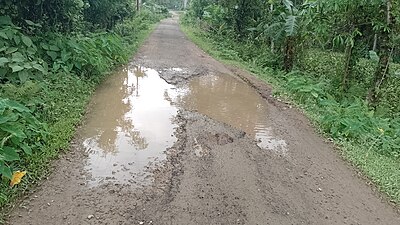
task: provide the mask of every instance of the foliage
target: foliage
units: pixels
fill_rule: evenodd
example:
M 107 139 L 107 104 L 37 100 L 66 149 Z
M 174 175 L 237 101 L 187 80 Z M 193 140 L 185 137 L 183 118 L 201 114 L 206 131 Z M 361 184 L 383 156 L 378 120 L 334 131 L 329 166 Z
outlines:
M 38 47 L 33 42 L 31 38 L 23 34 L 22 33 L 19 27 L 14 26 L 10 18 L 6 16 L 2 16 L 0 19 L 0 83 L 11 82 L 18 82 L 22 83 L 32 78 L 42 77 L 43 74 L 47 74 L 47 64 L 42 59 L 37 57 Z
M 150 3 L 154 3 L 161 6 L 165 7 L 167 9 L 179 10 L 183 9 L 184 5 L 184 0 L 146 0 L 144 1 L 143 1 L 145 5 L 148 5 Z M 185 0 L 187 1 L 189 0 Z
M 96 28 L 102 28 L 111 29 L 117 24 L 122 21 L 126 18 L 132 17 L 135 11 L 134 1 L 126 0 L 88 0 L 87 4 L 90 6 L 86 7 L 83 11 L 85 21 L 86 21 Z
M 38 1 L 24 0 L 4 0 L 0 7 L 0 14 L 10 16 L 13 21 L 19 26 L 25 27 L 25 21 L 28 20 L 30 25 L 32 23 L 41 24 L 41 31 L 56 31 L 69 32 L 82 29 L 83 19 L 83 9 L 89 6 L 85 0 L 59 0 L 55 1 L 51 0 L 42 0 Z
M 23 155 L 32 155 L 32 149 L 38 150 L 42 147 L 43 143 L 46 139 L 46 134 L 44 125 L 42 124 L 35 118 L 30 110 L 24 106 L 14 101 L 7 99 L 0 99 L 0 153 L 0 174 L 4 179 L 6 178 L 11 179 L 12 173 L 15 169 L 15 165 L 14 162 L 20 160 Z

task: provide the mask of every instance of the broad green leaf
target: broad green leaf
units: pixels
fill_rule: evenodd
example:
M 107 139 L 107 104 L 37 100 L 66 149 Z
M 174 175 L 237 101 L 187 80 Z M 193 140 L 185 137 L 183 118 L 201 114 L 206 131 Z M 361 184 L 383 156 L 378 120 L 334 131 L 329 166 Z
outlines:
M 0 165 L 0 174 L 5 177 L 11 180 L 12 176 L 12 172 L 10 168 L 3 165 Z M 1 159 L 1 154 L 0 157 Z
M 16 110 L 20 112 L 30 112 L 30 110 L 26 107 L 19 103 L 18 102 L 6 99 L 6 103 L 11 109 Z
M 24 70 L 23 70 L 19 72 L 18 71 L 18 76 L 21 82 L 21 83 L 25 83 L 29 78 L 29 74 L 28 71 Z
M 60 51 L 60 49 L 58 47 L 54 45 L 50 45 L 49 48 L 51 51 Z
M 0 31 L 0 37 L 1 37 L 7 40 L 9 39 L 5 32 Z
M 18 115 L 14 113 L 13 114 L 7 115 L 2 115 L 0 118 L 0 124 L 2 124 L 10 121 L 14 122 L 18 120 Z
M 16 52 L 12 54 L 12 61 L 15 62 L 22 62 L 26 60 L 24 56 L 19 52 Z
M 63 62 L 64 62 L 68 61 L 70 57 L 70 53 L 68 53 L 64 50 L 62 50 L 61 53 L 61 58 Z
M 292 36 L 296 35 L 298 27 L 297 22 L 297 16 L 291 15 L 287 17 L 285 23 L 285 31 L 287 36 Z
M 41 47 L 45 50 L 49 50 L 49 46 L 45 43 L 42 42 L 40 45 L 41 45 Z
M 13 74 L 15 72 L 18 72 L 24 69 L 24 68 L 18 65 L 9 65 L 9 66 L 12 70 Z
M 28 25 L 38 27 L 42 27 L 39 23 L 35 23 L 30 20 L 25 20 L 25 21 Z
M 25 20 L 25 21 L 28 25 L 33 26 L 36 24 L 34 23 L 33 22 L 29 20 Z
M 54 62 L 53 65 L 53 71 L 57 71 L 60 67 L 60 64 L 56 62 Z
M 29 155 L 33 154 L 32 153 L 32 150 L 27 144 L 23 143 L 24 144 L 20 144 L 22 145 L 20 146 L 25 153 Z
M 21 38 L 19 36 L 15 35 L 13 37 L 14 41 L 17 46 L 20 44 L 21 40 Z
M 379 57 L 375 51 L 369 51 L 369 53 L 370 59 L 376 62 L 380 61 L 379 60 Z
M 30 56 L 34 56 L 34 55 L 37 51 L 37 49 L 32 47 L 31 47 L 27 48 L 27 49 L 26 53 Z
M 34 68 L 40 71 L 45 74 L 48 72 L 43 68 L 44 67 L 39 64 L 34 64 L 32 65 L 33 67 Z
M 0 16 L 0 25 L 13 25 L 13 24 L 10 17 L 8 16 Z
M 74 65 L 76 68 L 81 69 L 82 68 L 82 64 L 79 62 L 75 62 Z
M 22 42 L 28 47 L 31 47 L 33 43 L 32 42 L 32 41 L 29 37 L 25 36 L 20 37 L 22 38 Z
M 8 68 L 2 67 L 0 67 L 0 77 L 4 77 L 8 72 Z
M 8 54 L 14 53 L 15 52 L 19 49 L 15 47 L 11 47 L 7 49 L 5 53 Z
M 11 134 L 15 136 L 15 137 L 22 138 L 26 138 L 26 136 L 21 129 L 18 128 L 20 127 L 16 127 L 8 124 L 0 124 L 0 130 L 2 130 Z
M 0 106 L 2 102 L 4 104 L 7 106 L 11 109 L 13 110 L 17 110 L 19 112 L 30 112 L 30 110 L 24 106 L 15 101 L 14 101 L 7 99 L 2 100 L 4 101 L 0 101 Z
M 20 158 L 16 150 L 13 148 L 6 146 L 2 148 L 4 149 L 3 150 L 2 154 L 4 158 L 4 161 L 12 161 L 19 160 Z
M 25 69 L 31 69 L 32 67 L 31 63 L 25 63 L 24 66 Z
M 47 54 L 48 55 L 52 58 L 53 62 L 56 58 L 57 60 L 58 54 L 56 52 L 52 51 L 48 51 L 46 52 Z
M 0 60 L 0 65 L 1 67 L 5 65 L 5 63 L 8 63 L 9 61 L 7 58 L 3 57 L 1 57 Z

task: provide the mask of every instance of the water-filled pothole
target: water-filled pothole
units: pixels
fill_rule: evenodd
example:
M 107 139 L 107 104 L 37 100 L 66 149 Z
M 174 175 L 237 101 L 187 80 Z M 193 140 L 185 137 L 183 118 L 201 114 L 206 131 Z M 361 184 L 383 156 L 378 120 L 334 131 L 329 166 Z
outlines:
M 258 145 L 262 148 L 268 149 L 284 155 L 287 151 L 286 141 L 276 138 L 268 121 L 268 108 L 266 103 L 259 94 L 245 83 L 240 81 L 229 75 L 209 75 L 197 77 L 191 80 L 186 86 L 179 88 L 169 84 L 159 77 L 159 72 L 152 69 L 134 66 L 127 66 L 117 71 L 102 84 L 93 96 L 89 115 L 84 125 L 77 135 L 82 138 L 82 144 L 89 155 L 85 167 L 89 173 L 88 182 L 90 187 L 109 182 L 133 184 L 139 186 L 151 183 L 152 178 L 148 168 L 166 159 L 165 151 L 175 143 L 176 139 L 173 134 L 177 126 L 173 121 L 180 107 L 190 110 L 195 110 L 214 119 L 231 125 L 246 132 L 249 136 L 259 141 Z M 182 72 L 176 68 L 176 72 Z
M 258 141 L 259 147 L 271 150 L 281 154 L 286 154 L 287 150 L 287 145 L 285 141 L 277 138 L 272 129 L 268 119 L 268 109 L 266 101 L 252 88 L 247 84 L 229 75 L 223 74 L 217 75 L 209 75 L 197 77 L 191 80 L 187 87 L 184 88 L 185 95 L 180 98 L 180 105 L 187 109 L 195 110 L 212 118 L 230 125 L 246 132 L 251 137 Z
M 121 69 L 107 79 L 99 88 L 93 97 L 91 111 L 85 125 L 78 134 L 83 140 L 83 145 L 89 155 L 85 167 L 90 175 L 88 183 L 92 186 L 108 182 L 127 183 L 141 185 L 149 183 L 152 179 L 148 171 L 148 167 L 165 159 L 165 150 L 173 145 L 176 139 L 173 135 L 176 125 L 172 122 L 177 113 L 177 109 L 171 102 L 170 96 L 175 95 L 173 87 L 160 78 L 157 71 L 146 68 L 128 66 Z

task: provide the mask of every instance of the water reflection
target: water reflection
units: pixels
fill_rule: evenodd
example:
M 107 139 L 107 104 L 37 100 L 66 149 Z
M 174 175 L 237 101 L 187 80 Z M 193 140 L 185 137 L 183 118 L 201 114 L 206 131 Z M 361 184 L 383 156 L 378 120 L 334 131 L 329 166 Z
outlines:
M 90 172 L 92 179 L 89 183 L 95 185 L 110 180 L 121 183 L 129 182 L 142 184 L 148 182 L 145 178 L 149 174 L 145 171 L 148 164 L 163 160 L 165 156 L 164 151 L 175 142 L 173 134 L 175 126 L 172 121 L 173 117 L 177 115 L 177 108 L 173 106 L 166 96 L 173 95 L 173 87 L 160 78 L 157 71 L 139 66 L 122 68 L 102 84 L 92 99 L 92 106 L 90 116 L 79 133 L 83 140 L 83 145 L 89 153 L 86 169 Z
M 82 140 L 82 144 L 89 154 L 86 166 L 91 175 L 90 185 L 97 185 L 104 182 L 135 183 L 139 185 L 147 184 L 152 180 L 147 171 L 147 167 L 166 158 L 164 151 L 176 141 L 173 133 L 176 126 L 172 121 L 177 114 L 177 107 L 183 107 L 190 110 L 196 110 L 215 119 L 231 125 L 244 131 L 250 136 L 258 140 L 261 148 L 269 149 L 281 153 L 286 153 L 287 149 L 286 142 L 277 138 L 268 122 L 268 110 L 266 102 L 249 86 L 228 75 L 211 75 L 194 78 L 187 86 L 177 89 L 160 78 L 158 72 L 152 69 L 136 66 L 122 68 L 101 85 L 92 99 L 91 109 L 85 125 L 78 133 Z
M 243 82 L 239 81 L 230 75 L 221 74 L 219 75 L 210 75 L 194 78 L 190 83 L 188 87 L 184 89 L 185 93 L 179 101 L 181 105 L 188 109 L 195 110 L 212 118 L 231 125 L 244 131 L 259 142 L 258 145 L 262 148 L 269 149 L 281 153 L 286 153 L 287 149 L 286 142 L 275 137 L 268 120 L 268 111 L 267 104 L 256 91 Z

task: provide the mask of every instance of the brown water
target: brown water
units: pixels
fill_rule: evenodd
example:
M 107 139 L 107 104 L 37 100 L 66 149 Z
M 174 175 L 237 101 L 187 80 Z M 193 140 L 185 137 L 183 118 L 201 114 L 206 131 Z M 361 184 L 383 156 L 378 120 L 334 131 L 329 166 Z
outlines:
M 156 70 L 132 66 L 127 66 L 117 71 L 101 85 L 92 99 L 90 112 L 84 127 L 77 133 L 82 139 L 82 144 L 89 155 L 85 167 L 89 174 L 87 179 L 90 187 L 109 182 L 142 185 L 150 184 L 152 180 L 149 168 L 163 161 L 166 157 L 165 152 L 176 140 L 173 134 L 177 125 L 173 122 L 179 107 L 190 110 L 194 110 L 244 131 L 251 137 L 258 141 L 258 145 L 262 148 L 271 150 L 281 154 L 286 154 L 287 148 L 286 142 L 275 137 L 274 133 L 268 122 L 268 108 L 266 103 L 259 94 L 245 83 L 226 74 L 201 76 L 192 79 L 187 86 L 177 89 L 160 78 Z M 169 68 L 177 73 L 185 70 L 178 68 Z
M 173 133 L 176 126 L 172 121 L 177 112 L 177 108 L 171 104 L 169 94 L 173 95 L 173 87 L 160 78 L 158 72 L 152 69 L 128 66 L 119 70 L 101 85 L 92 99 L 92 107 L 85 125 L 79 134 L 83 141 L 83 145 L 89 154 L 86 167 L 90 174 L 89 185 L 97 185 L 106 182 L 131 183 L 144 184 L 153 179 L 149 176 L 148 167 L 165 159 L 164 151 L 176 141 Z
M 188 109 L 197 111 L 219 121 L 226 123 L 247 133 L 251 137 L 258 141 L 259 147 L 271 150 L 281 154 L 286 154 L 287 150 L 287 146 L 286 142 L 275 137 L 274 133 L 268 121 L 268 108 L 266 102 L 255 90 L 245 83 L 229 75 L 224 74 L 210 75 L 193 78 L 188 86 L 184 89 L 185 95 L 181 97 L 180 105 Z

